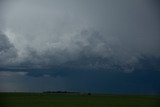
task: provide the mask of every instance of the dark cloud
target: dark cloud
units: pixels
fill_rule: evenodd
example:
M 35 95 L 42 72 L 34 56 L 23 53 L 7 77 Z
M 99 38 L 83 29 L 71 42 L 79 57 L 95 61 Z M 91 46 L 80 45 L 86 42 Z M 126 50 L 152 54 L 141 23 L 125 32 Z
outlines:
M 11 65 L 12 65 L 13 62 L 14 64 L 14 60 L 17 56 L 16 50 L 13 45 L 9 42 L 8 38 L 1 32 L 0 33 L 0 67 Z
M 93 72 L 88 71 L 82 72 L 84 71 L 73 71 L 65 76 L 57 76 L 53 77 L 47 74 L 43 74 L 43 76 L 28 76 L 27 77 L 26 72 L 16 72 L 14 73 L 12 72 L 5 71 L 1 73 L 0 74 L 4 77 L 0 76 L 0 85 L 1 83 L 0 91 L 29 91 L 34 92 L 47 90 L 56 91 L 61 90 L 87 92 L 94 92 L 124 94 L 147 94 L 155 95 L 160 94 L 160 90 L 159 92 L 160 87 L 159 83 L 160 79 L 159 78 L 160 72 L 146 71 L 137 72 L 137 71 L 132 73 L 112 72 L 107 72 L 91 71 Z M 66 69 L 62 72 L 66 73 Z
M 20 1 L 11 2 L 8 4 L 8 8 L 5 8 L 6 12 L 4 15 L 6 18 L 2 21 L 6 23 L 3 29 L 6 36 L 2 36 L 2 39 L 7 36 L 6 40 L 2 40 L 6 43 L 2 43 L 1 47 L 6 49 L 5 56 L 1 56 L 1 62 L 5 62 L 7 64 L 12 65 L 12 68 L 16 69 L 20 68 L 27 69 L 52 69 L 58 67 L 64 67 L 73 68 L 98 70 L 103 69 L 106 71 L 121 71 L 130 72 L 134 71 L 136 66 L 141 62 L 141 59 L 145 58 L 147 59 L 154 58 L 159 60 L 160 54 L 160 28 L 159 13 L 153 2 L 144 0 L 140 1 L 136 0 L 135 1 L 125 0 L 121 1 L 107 0 L 98 1 L 98 0 L 79 1 L 69 0 L 66 4 L 66 2 L 62 0 L 58 1 L 56 0 L 52 1 L 48 0 L 47 1 L 37 2 L 37 0 L 29 1 L 24 0 Z
M 155 0 L 47 0 L 43 1 L 37 0 L 4 0 L 0 0 L 0 79 L 0 91 L 29 91 L 60 90 L 90 92 L 124 93 L 149 94 L 160 94 L 160 81 L 159 77 L 160 73 L 160 24 L 159 1 Z

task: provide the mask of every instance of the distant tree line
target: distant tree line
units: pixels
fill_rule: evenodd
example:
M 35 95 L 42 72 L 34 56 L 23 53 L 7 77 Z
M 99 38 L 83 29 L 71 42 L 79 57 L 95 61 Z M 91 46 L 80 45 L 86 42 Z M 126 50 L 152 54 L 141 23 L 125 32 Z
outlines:
M 64 91 L 45 91 L 42 93 L 78 93 L 80 92 L 76 92 Z
M 58 93 L 63 93 L 68 94 L 66 93 L 78 94 L 87 95 L 85 94 L 90 95 L 92 94 L 90 93 L 83 93 L 77 92 L 65 91 L 44 91 L 42 92 L 47 94 Z

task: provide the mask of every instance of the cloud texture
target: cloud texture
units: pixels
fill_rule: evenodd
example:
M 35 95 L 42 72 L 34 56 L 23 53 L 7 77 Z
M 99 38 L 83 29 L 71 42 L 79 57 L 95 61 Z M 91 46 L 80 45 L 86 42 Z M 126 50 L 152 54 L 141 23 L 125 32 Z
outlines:
M 47 90 L 53 90 L 57 91 L 61 90 L 87 92 L 97 92 L 125 94 L 160 94 L 160 26 L 160 2 L 157 0 L 0 0 L 0 91 L 14 91 L 41 92 Z
M 100 69 L 122 69 L 122 71 L 130 72 L 134 70 L 135 65 L 139 62 L 140 59 L 151 57 L 158 58 L 160 57 L 160 29 L 159 12 L 155 6 L 155 2 L 152 2 L 148 0 L 143 0 L 141 1 L 137 0 L 133 1 L 129 0 L 116 1 L 112 0 L 100 0 L 102 1 L 94 0 L 95 1 L 87 0 L 88 1 L 82 0 L 67 0 L 69 1 L 58 0 L 50 1 L 52 0 L 43 1 L 39 1 L 35 0 L 31 1 L 25 0 L 18 0 L 14 2 L 12 1 L 8 2 L 8 6 L 5 10 L 5 14 L 2 15 L 6 18 L 2 21 L 5 23 L 3 27 L 2 32 L 0 36 L 0 62 L 1 66 L 6 65 L 23 67 L 38 68 L 52 68 L 56 66 L 63 66 L 83 68 Z

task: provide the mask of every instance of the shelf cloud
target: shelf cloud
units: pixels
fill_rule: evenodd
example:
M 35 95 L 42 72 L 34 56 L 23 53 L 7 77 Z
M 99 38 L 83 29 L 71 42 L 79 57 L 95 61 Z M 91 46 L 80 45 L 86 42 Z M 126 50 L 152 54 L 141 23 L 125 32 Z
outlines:
M 40 92 L 49 90 L 53 91 L 86 92 L 91 92 L 127 94 L 160 94 L 160 26 L 160 2 L 157 0 L 0 0 L 0 92 L 13 92 L 17 91 L 24 92 Z
M 1 66 L 3 65 L 23 67 L 38 68 L 51 68 L 55 66 L 67 66 L 85 68 L 91 68 L 97 69 L 101 68 L 108 69 L 120 67 L 122 69 L 127 72 L 133 71 L 136 64 L 140 62 L 138 61 L 146 57 L 160 58 L 160 30 L 159 11 L 156 10 L 155 3 L 156 1 L 152 2 L 143 0 L 142 1 L 134 0 L 136 1 L 125 0 L 121 1 L 107 0 L 98 1 L 96 0 L 92 1 L 88 0 L 86 1 L 82 0 L 82 1 L 69 0 L 66 2 L 62 0 L 55 0 L 39 1 L 35 0 L 31 1 L 25 0 L 17 0 L 16 2 L 8 1 L 1 16 L 6 17 L 0 22 L 4 22 L 4 26 L 1 26 L 0 43 L 0 62 Z

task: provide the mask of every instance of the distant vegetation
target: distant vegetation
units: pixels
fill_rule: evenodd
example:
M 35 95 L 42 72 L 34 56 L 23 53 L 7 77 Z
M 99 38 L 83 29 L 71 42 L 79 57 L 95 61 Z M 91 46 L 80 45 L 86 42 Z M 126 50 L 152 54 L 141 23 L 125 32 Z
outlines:
M 72 94 L 70 93 L 74 94 L 78 94 L 85 95 L 85 94 L 87 95 L 91 95 L 91 93 L 83 93 L 77 92 L 65 91 L 45 91 L 41 93 L 43 93 L 51 94 L 52 93 L 65 93 L 63 94 L 67 93 L 65 94 Z
M 45 91 L 42 93 L 79 93 L 81 92 L 76 92 L 64 91 Z

